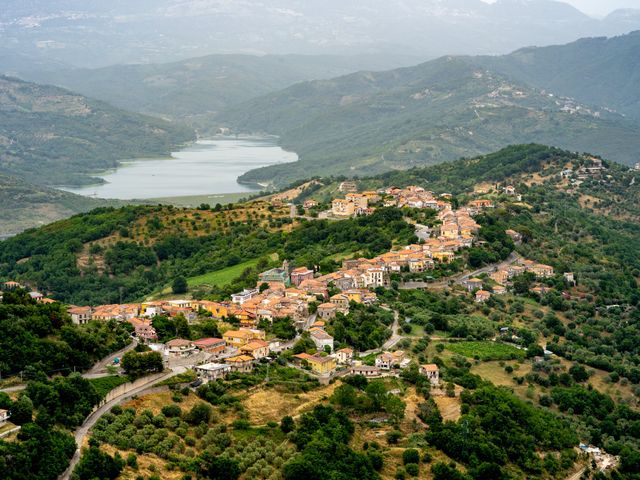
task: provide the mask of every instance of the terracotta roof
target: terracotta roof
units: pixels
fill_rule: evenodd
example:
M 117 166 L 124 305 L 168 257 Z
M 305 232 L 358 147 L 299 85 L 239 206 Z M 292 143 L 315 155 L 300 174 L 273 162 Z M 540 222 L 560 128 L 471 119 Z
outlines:
M 254 358 L 250 356 L 246 355 L 241 355 L 234 357 L 225 359 L 225 362 L 230 363 L 234 363 L 253 362 Z
M 210 346 L 222 343 L 224 343 L 224 339 L 214 338 L 203 338 L 193 342 L 193 344 L 199 347 L 203 347 Z
M 169 347 L 180 347 L 189 346 L 193 344 L 194 343 L 189 340 L 181 339 L 175 339 L 168 341 L 165 345 Z
M 421 368 L 426 371 L 433 372 L 437 372 L 439 369 L 438 365 L 434 364 L 424 364 L 426 365 L 422 365 Z

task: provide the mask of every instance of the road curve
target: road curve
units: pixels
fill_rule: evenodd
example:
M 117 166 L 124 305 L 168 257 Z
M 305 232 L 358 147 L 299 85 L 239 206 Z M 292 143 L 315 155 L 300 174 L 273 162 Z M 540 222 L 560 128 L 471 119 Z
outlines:
M 88 416 L 80 427 L 76 431 L 74 436 L 77 448 L 66 471 L 59 476 L 59 480 L 69 480 L 74 469 L 80 459 L 82 446 L 86 437 L 91 429 L 102 415 L 106 413 L 114 406 L 150 388 L 154 385 L 186 371 L 185 367 L 179 367 L 168 372 L 164 375 L 151 380 L 148 382 L 117 397 L 106 403 Z

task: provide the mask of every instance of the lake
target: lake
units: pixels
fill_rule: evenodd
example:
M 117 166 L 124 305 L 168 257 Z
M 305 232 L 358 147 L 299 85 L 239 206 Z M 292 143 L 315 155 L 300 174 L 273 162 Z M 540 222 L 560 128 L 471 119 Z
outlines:
M 269 165 L 288 162 L 295 162 L 298 158 L 295 153 L 283 151 L 273 140 L 256 138 L 221 138 L 209 140 L 201 140 L 188 148 L 172 153 L 171 158 L 158 158 L 126 160 L 115 170 L 102 173 L 94 176 L 104 179 L 107 183 L 76 188 L 60 187 L 62 190 L 86 196 L 127 200 L 244 192 L 254 191 L 251 187 L 237 183 L 237 177 L 250 170 Z

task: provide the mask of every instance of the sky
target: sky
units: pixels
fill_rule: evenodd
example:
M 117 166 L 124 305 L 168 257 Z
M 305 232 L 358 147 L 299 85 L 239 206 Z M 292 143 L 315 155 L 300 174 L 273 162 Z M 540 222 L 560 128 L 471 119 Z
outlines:
M 606 15 L 617 9 L 626 8 L 633 8 L 640 9 L 640 0 L 559 0 L 568 3 L 569 3 L 583 12 L 593 16 L 597 16 L 601 17 Z M 495 0 L 484 0 L 492 4 Z

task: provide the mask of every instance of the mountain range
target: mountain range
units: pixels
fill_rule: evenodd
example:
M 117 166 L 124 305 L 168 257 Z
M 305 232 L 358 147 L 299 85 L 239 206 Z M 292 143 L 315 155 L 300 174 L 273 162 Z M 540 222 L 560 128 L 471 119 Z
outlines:
M 489 152 L 514 143 L 538 142 L 577 151 L 590 151 L 627 164 L 635 162 L 640 144 L 640 127 L 629 119 L 603 108 L 590 106 L 528 86 L 462 57 L 444 57 L 418 66 L 383 72 L 362 72 L 335 79 L 301 83 L 284 90 L 245 103 L 221 114 L 225 125 L 242 132 L 266 132 L 280 136 L 282 145 L 297 152 L 300 158 L 299 163 L 273 166 L 248 172 L 240 180 L 252 183 L 281 185 L 299 178 L 327 174 L 363 175 L 436 163 Z
M 584 38 L 570 44 L 540 48 L 525 48 L 505 56 L 476 58 L 478 64 L 502 73 L 512 78 L 540 88 L 548 90 L 560 95 L 570 96 L 584 102 L 612 109 L 640 121 L 640 30 L 626 35 L 610 38 Z
M 398 52 L 428 58 L 449 54 L 501 54 L 529 45 L 546 45 L 569 42 L 585 36 L 622 34 L 640 27 L 640 12 L 633 10 L 616 11 L 603 19 L 594 19 L 565 3 L 548 0 L 502 0 L 489 4 L 481 0 L 318 0 L 138 0 L 134 2 L 123 0 L 102 1 L 94 0 L 5 0 L 0 14 L 1 58 L 10 57 L 20 65 L 25 58 L 59 62 L 78 67 L 100 67 L 118 63 L 143 63 L 176 60 L 216 53 L 253 53 L 342 54 L 385 53 L 394 55 Z
M 344 56 L 334 55 L 269 55 L 265 56 L 245 55 L 212 55 L 175 62 L 152 64 L 118 65 L 95 69 L 46 68 L 43 64 L 23 70 L 23 77 L 37 82 L 54 84 L 109 103 L 117 107 L 167 118 L 178 119 L 206 127 L 213 115 L 221 110 L 256 97 L 282 89 L 302 81 L 336 77 L 361 70 L 382 70 L 412 65 L 419 61 L 416 57 L 376 55 Z

